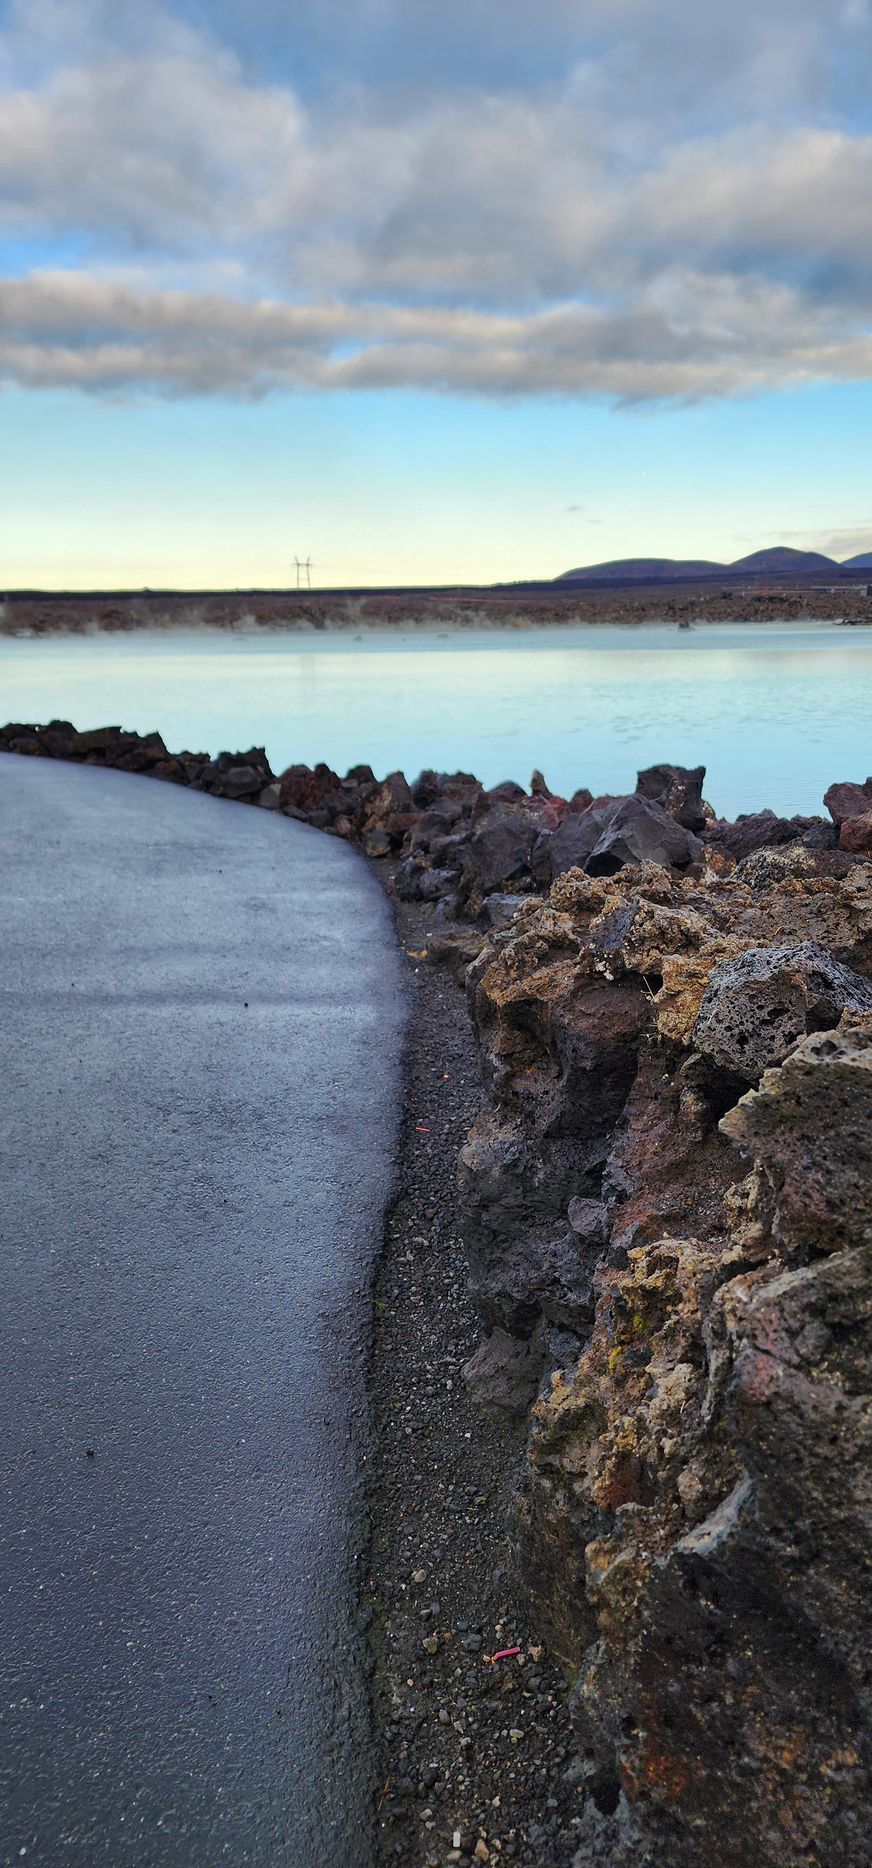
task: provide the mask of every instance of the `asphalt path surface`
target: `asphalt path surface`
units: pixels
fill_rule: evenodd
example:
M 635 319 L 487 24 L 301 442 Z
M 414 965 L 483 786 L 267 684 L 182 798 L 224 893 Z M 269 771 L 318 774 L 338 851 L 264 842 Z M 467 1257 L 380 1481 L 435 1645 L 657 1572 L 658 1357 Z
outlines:
M 3 1368 L 0 1743 L 0 1860 L 30 1868 L 162 1868 L 162 1864 L 366 1868 L 371 1860 L 369 1724 L 354 1590 L 364 1534 L 360 1475 L 366 1448 L 365 1370 L 370 1274 L 392 1173 L 404 1010 L 388 904 L 360 858 L 341 842 L 274 814 L 113 771 L 0 755 L 0 1234 L 0 1356 Z

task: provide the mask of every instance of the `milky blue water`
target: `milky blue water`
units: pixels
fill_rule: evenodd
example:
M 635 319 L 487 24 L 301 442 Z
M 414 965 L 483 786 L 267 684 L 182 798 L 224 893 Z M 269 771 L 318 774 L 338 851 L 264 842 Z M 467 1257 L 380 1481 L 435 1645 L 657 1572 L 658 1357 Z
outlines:
M 667 626 L 605 627 L 434 635 L 383 633 L 306 635 L 142 634 L 0 641 L 0 720 L 70 718 L 79 728 L 114 723 L 141 730 L 159 729 L 170 747 L 209 751 L 263 744 L 276 771 L 293 762 L 326 761 L 341 772 L 364 760 L 380 775 L 392 769 L 467 769 L 489 783 L 510 777 L 526 783 L 534 766 L 543 770 L 551 788 L 565 794 L 584 784 L 595 792 L 632 789 L 638 767 L 664 760 L 709 767 L 705 793 L 720 814 L 769 806 L 782 812 L 818 810 L 825 787 L 836 778 L 865 778 L 872 769 L 872 630 L 825 625 L 735 625 L 679 630 Z

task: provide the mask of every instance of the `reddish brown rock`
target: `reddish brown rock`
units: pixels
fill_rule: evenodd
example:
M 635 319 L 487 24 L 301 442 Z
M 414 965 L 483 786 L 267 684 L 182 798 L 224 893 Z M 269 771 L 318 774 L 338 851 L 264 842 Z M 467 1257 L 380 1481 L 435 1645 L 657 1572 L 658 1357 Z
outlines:
M 390 849 L 398 850 L 420 819 L 421 811 L 415 803 L 411 789 L 402 772 L 394 772 L 367 799 L 363 822 L 363 834 L 366 841 L 372 844 L 375 854 L 375 844 L 386 837 Z
M 278 780 L 280 806 L 286 813 L 306 818 L 312 810 L 323 808 L 328 797 L 340 791 L 340 778 L 326 765 L 322 763 L 313 768 L 299 764 L 291 766 L 281 773 Z
M 703 835 L 707 842 L 739 861 L 756 851 L 800 841 L 808 836 L 818 835 L 822 820 L 812 817 L 796 816 L 786 820 L 767 809 L 756 813 L 742 814 L 733 822 L 715 818 L 707 821 Z
M 868 778 L 861 784 L 848 781 L 839 782 L 830 786 L 824 796 L 824 802 L 834 823 L 840 828 L 846 820 L 864 816 L 872 812 L 872 778 Z
M 841 849 L 851 852 L 866 855 L 872 854 L 872 810 L 862 815 L 848 818 L 841 823 L 839 834 L 839 844 Z
M 721 1239 L 669 1238 L 631 1249 L 626 1267 L 602 1265 L 593 1333 L 575 1371 L 557 1377 L 534 1409 L 528 1475 L 517 1513 L 522 1561 L 555 1647 L 579 1671 L 572 1703 L 593 1805 L 582 1827 L 594 1844 L 607 1822 L 612 1863 L 702 1868 L 714 1845 L 725 1868 L 792 1868 L 800 1859 L 828 1868 L 862 1860 L 870 1817 L 867 1685 L 872 1274 L 872 1019 L 846 1016 L 838 1033 L 810 1037 L 724 1120 L 722 1128 L 756 1164 L 726 1203 Z

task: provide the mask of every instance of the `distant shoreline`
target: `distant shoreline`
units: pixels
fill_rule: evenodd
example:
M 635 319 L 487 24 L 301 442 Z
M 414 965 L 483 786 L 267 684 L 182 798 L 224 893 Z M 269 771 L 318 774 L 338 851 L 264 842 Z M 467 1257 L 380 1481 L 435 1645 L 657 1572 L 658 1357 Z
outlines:
M 872 600 L 863 584 L 844 584 L 832 589 L 783 581 L 725 590 L 674 585 L 505 591 L 460 589 L 349 592 L 266 592 L 12 593 L 0 602 L 0 636 L 22 639 L 165 631 L 322 633 L 327 632 L 512 630 L 624 624 L 687 627 L 723 622 L 752 625 L 796 621 L 872 625 Z

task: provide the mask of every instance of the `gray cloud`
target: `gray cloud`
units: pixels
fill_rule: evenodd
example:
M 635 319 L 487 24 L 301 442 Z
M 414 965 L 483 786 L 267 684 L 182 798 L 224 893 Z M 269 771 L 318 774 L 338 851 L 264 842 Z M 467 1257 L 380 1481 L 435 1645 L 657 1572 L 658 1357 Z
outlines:
M 671 397 L 691 401 L 784 383 L 868 374 L 872 361 L 872 339 L 863 332 L 835 333 L 819 310 L 782 290 L 768 298 L 761 287 L 752 303 L 736 298 L 729 281 L 719 302 L 706 280 L 694 315 L 694 281 L 683 280 L 680 321 L 653 304 L 618 313 L 568 305 L 522 316 L 435 307 L 321 305 L 291 306 L 274 301 L 245 302 L 207 293 L 140 292 L 81 274 L 56 273 L 0 283 L 0 377 L 33 386 L 76 387 L 102 393 L 141 389 L 169 395 L 221 393 L 255 397 L 280 388 L 351 389 L 406 387 L 502 397 L 526 395 L 601 395 L 629 402 Z
M 840 561 L 872 550 L 872 521 L 870 523 L 800 535 L 807 541 L 813 538 L 814 542 L 810 548 L 816 549 Z
M 869 75 L 869 19 L 864 0 L 736 0 L 726 16 L 684 0 L 505 0 L 504 37 L 521 47 L 534 29 L 559 62 L 531 83 L 448 80 L 437 56 L 426 88 L 390 83 L 402 67 L 404 32 L 437 49 L 455 27 L 486 41 L 480 0 L 329 0 L 334 24 L 395 48 L 381 82 L 302 93 L 283 75 L 267 83 L 244 58 L 243 12 L 230 0 L 208 9 L 227 34 L 222 43 L 190 17 L 118 0 L 21 0 L 0 46 L 0 225 L 31 240 L 75 242 L 81 266 L 3 285 L 0 363 L 6 379 L 104 390 L 256 394 L 291 384 L 317 388 L 407 385 L 485 395 L 562 394 L 698 399 L 785 384 L 868 375 L 872 302 L 872 141 L 844 115 L 846 71 Z M 267 0 L 254 0 L 253 16 L 268 39 L 286 15 Z M 301 0 L 294 31 L 315 31 L 313 5 Z

